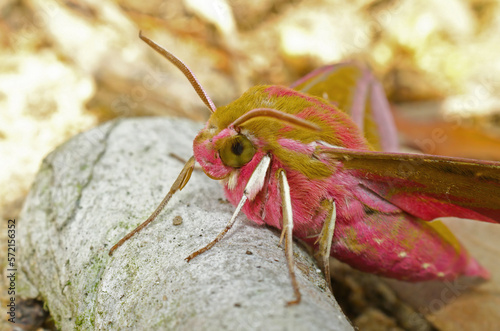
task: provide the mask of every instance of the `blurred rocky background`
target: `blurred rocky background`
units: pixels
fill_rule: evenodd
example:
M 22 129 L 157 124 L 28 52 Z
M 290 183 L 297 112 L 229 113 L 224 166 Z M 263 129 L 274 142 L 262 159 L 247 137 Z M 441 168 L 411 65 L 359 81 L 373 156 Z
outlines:
M 204 122 L 210 114 L 179 71 L 147 47 L 138 37 L 139 30 L 181 58 L 194 72 L 216 104 L 220 106 L 233 100 L 249 87 L 261 83 L 287 85 L 319 66 L 349 59 L 356 59 L 368 63 L 382 82 L 393 106 L 402 141 L 407 147 L 428 153 L 500 160 L 500 5 L 496 0 L 434 0 L 412 1 L 387 0 L 367 1 L 304 0 L 252 1 L 233 0 L 103 1 L 1 0 L 0 5 L 0 160 L 1 267 L 6 268 L 6 220 L 16 218 L 42 159 L 57 146 L 72 136 L 113 118 L 136 116 L 181 116 Z M 357 320 L 365 327 L 367 318 L 386 319 L 373 309 Z M 394 319 L 386 329 L 404 327 Z M 7 299 L 3 284 L 1 293 L 2 307 Z

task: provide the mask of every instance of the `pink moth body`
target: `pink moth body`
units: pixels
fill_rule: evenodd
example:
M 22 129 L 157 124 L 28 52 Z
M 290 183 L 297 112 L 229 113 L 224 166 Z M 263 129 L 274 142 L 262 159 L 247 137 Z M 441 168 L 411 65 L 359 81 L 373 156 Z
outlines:
M 401 280 L 418 281 L 437 279 L 453 279 L 460 275 L 488 277 L 488 272 L 478 264 L 457 241 L 449 239 L 433 226 L 414 215 L 426 214 L 425 205 L 419 204 L 420 212 L 410 213 L 375 193 L 380 184 L 372 181 L 355 170 L 344 168 L 341 161 L 332 159 L 328 154 L 320 152 L 326 149 L 345 148 L 369 151 L 370 147 L 357 127 L 347 115 L 325 100 L 279 86 L 256 86 L 229 105 L 217 109 L 195 139 L 193 148 L 196 160 L 209 177 L 222 180 L 227 198 L 233 205 L 237 205 L 243 195 L 243 190 L 255 168 L 264 155 L 271 156 L 271 163 L 264 186 L 255 196 L 244 205 L 243 210 L 247 217 L 258 224 L 265 223 L 278 229 L 282 228 L 282 209 L 277 174 L 278 169 L 284 169 L 290 186 L 294 227 L 294 236 L 314 246 L 328 213 L 328 201 L 333 199 L 336 204 L 337 216 L 331 255 L 357 269 Z M 244 123 L 239 133 L 231 126 L 232 122 L 250 110 L 263 107 L 272 108 L 298 116 L 319 125 L 323 130 L 316 132 L 286 124 L 271 118 L 256 118 Z M 227 167 L 219 157 L 219 148 L 228 139 L 239 134 L 245 135 L 255 147 L 256 153 L 248 163 L 239 168 Z M 411 200 L 404 203 L 411 205 Z

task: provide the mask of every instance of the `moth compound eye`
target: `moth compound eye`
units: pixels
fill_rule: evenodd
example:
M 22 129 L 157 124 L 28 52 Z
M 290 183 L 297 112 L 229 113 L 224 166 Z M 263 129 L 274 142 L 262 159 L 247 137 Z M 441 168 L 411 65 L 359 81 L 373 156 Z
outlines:
M 226 166 L 235 168 L 239 168 L 243 166 L 249 162 L 253 157 L 255 153 L 255 148 L 248 138 L 243 135 L 237 135 L 227 139 L 223 144 L 219 151 L 219 155 L 222 161 Z

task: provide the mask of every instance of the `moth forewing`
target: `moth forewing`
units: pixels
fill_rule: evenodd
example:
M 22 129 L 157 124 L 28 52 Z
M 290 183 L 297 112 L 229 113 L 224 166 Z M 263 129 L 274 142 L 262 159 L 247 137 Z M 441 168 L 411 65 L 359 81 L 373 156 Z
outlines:
M 317 152 L 332 159 L 342 160 L 343 168 L 362 173 L 364 185 L 400 208 L 427 221 L 442 217 L 451 217 L 466 218 L 495 223 L 500 223 L 500 162 L 430 155 L 416 154 L 363 151 L 341 148 L 333 148 L 323 147 Z M 420 198 L 410 200 L 402 199 L 412 193 Z M 449 206 L 445 210 L 442 206 Z
M 325 66 L 317 69 L 290 85 L 294 89 L 303 93 L 320 97 L 329 101 L 351 117 L 368 141 L 376 150 L 391 151 L 398 151 L 398 140 L 396 127 L 391 112 L 390 106 L 381 85 L 366 66 L 355 62 L 347 62 Z
M 389 152 L 395 152 L 399 150 L 397 132 L 393 117 L 392 116 L 389 103 L 386 97 L 381 84 L 374 79 L 372 79 L 371 84 L 370 97 L 369 95 L 370 101 L 367 105 L 369 114 L 364 120 L 368 124 L 371 119 L 374 122 L 376 127 L 376 133 L 373 134 L 381 150 Z

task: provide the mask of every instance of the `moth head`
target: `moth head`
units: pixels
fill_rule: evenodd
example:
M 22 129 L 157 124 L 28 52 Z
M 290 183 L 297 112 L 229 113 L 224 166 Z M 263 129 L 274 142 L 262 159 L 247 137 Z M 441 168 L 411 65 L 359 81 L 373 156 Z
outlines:
M 256 147 L 246 135 L 241 133 L 244 123 L 249 121 L 258 117 L 263 118 L 268 118 L 279 120 L 294 125 L 318 131 L 321 129 L 313 123 L 304 120 L 295 116 L 287 114 L 277 110 L 269 108 L 257 108 L 245 113 L 234 121 L 229 127 L 231 129 L 238 133 L 238 134 L 224 141 L 218 148 L 221 160 L 225 165 L 230 167 L 239 168 L 248 163 L 253 157 L 256 151 Z
M 237 170 L 249 163 L 253 158 L 258 149 L 252 139 L 243 134 L 238 132 L 232 128 L 226 128 L 214 135 L 210 135 L 210 129 L 205 128 L 198 134 L 193 143 L 193 148 L 195 159 L 201 166 L 206 175 L 213 179 L 222 179 L 228 177 L 232 172 Z
M 262 121 L 271 120 L 277 120 L 293 126 L 298 126 L 312 130 L 321 130 L 315 124 L 292 115 L 270 108 L 257 108 L 249 111 L 240 116 L 225 128 L 220 128 L 215 124 L 209 120 L 206 126 L 198 135 L 194 140 L 193 147 L 196 160 L 202 167 L 205 173 L 210 177 L 214 179 L 221 179 L 230 175 L 232 171 L 238 170 L 252 161 L 256 154 L 263 154 L 262 148 L 268 143 L 266 141 L 254 136 L 251 131 L 245 129 L 245 124 L 252 120 L 258 120 Z

